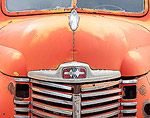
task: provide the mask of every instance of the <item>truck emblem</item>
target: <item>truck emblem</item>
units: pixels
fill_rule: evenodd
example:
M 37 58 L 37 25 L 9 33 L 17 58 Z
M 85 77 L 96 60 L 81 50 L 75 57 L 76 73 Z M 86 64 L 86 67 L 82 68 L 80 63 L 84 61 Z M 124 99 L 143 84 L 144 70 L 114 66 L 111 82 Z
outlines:
M 79 21 L 79 17 L 77 12 L 74 8 L 71 13 L 69 19 L 70 17 L 70 22 L 69 23 L 71 30 L 75 31 L 76 29 L 77 31 Z
M 71 78 L 69 79 L 78 78 L 86 78 L 86 69 L 82 67 L 71 67 L 67 68 L 64 68 L 63 71 L 63 78 L 69 78 L 67 79 Z

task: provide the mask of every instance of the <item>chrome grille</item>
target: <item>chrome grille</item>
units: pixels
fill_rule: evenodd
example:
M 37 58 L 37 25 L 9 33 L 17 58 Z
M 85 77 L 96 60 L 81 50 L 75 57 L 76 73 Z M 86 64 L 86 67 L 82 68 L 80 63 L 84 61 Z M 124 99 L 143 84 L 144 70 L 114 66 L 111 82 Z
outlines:
M 32 100 L 31 104 L 33 108 L 32 112 L 34 116 L 45 117 L 51 117 L 49 116 L 58 117 L 72 117 L 72 87 L 68 86 L 70 85 L 65 85 L 59 84 L 43 81 L 42 81 L 31 79 L 32 86 L 31 87 L 32 92 L 31 96 Z
M 20 110 L 24 112 L 30 113 L 31 116 L 41 118 L 59 118 L 68 117 L 79 118 L 83 117 L 90 118 L 111 118 L 123 116 L 119 118 L 124 118 L 136 116 L 136 103 L 132 101 L 128 100 L 128 102 L 122 102 L 122 84 L 132 84 L 136 85 L 137 81 L 135 80 L 121 80 L 121 75 L 119 71 L 107 70 L 92 70 L 89 65 L 77 62 L 69 62 L 71 63 L 61 64 L 57 70 L 49 70 L 31 71 L 28 73 L 30 84 L 30 96 L 31 100 L 28 102 L 23 101 L 21 102 L 17 102 L 17 104 L 30 104 L 30 108 L 24 108 L 20 109 L 16 108 L 13 110 L 18 111 Z M 64 67 L 73 67 L 71 66 L 85 67 L 87 72 L 86 78 L 78 79 L 62 79 L 62 71 Z M 19 117 L 18 115 L 14 117 Z
M 120 101 L 119 101 L 122 97 L 120 93 L 123 91 L 121 90 L 123 89 L 119 88 L 119 83 L 120 85 L 121 81 L 117 80 L 113 81 L 110 81 L 97 83 L 87 84 L 82 85 L 81 90 L 81 95 L 82 99 L 81 106 L 82 106 L 81 115 L 83 117 L 106 117 L 104 118 L 111 117 L 118 117 L 118 115 L 120 112 L 118 108 L 120 107 Z
M 102 82 L 83 84 L 71 84 L 53 83 L 36 79 L 31 79 L 32 87 L 31 85 L 32 95 L 31 93 L 32 100 L 31 104 L 33 108 L 31 111 L 32 112 L 34 116 L 44 117 L 48 117 L 52 116 L 57 117 L 73 117 L 78 118 L 79 116 L 84 117 L 95 117 L 95 113 L 98 116 L 103 116 L 105 113 L 105 116 L 111 117 L 117 116 L 120 112 L 118 109 L 119 105 L 120 107 L 120 103 L 119 101 L 122 97 L 120 94 L 122 90 L 118 87 L 121 82 L 120 80 L 116 79 L 113 81 Z M 73 114 L 78 114 L 77 116 L 73 116 Z M 80 113 L 75 113 L 76 111 Z M 79 89 L 77 90 L 74 89 Z

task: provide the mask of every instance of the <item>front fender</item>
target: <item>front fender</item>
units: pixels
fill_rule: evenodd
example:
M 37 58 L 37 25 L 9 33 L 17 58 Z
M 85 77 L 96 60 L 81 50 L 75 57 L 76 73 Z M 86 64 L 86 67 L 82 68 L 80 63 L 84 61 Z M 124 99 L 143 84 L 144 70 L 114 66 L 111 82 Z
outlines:
M 27 70 L 26 66 L 25 59 L 21 52 L 18 51 L 11 48 L 9 48 L 4 46 L 0 46 L 0 70 L 3 74 L 4 73 L 8 75 L 17 76 L 27 76 Z
M 144 47 L 138 47 L 130 51 L 128 51 L 128 52 L 125 56 L 122 63 L 121 68 L 121 69 L 122 76 L 134 76 L 141 75 L 147 73 L 150 69 L 150 46 L 146 46 Z

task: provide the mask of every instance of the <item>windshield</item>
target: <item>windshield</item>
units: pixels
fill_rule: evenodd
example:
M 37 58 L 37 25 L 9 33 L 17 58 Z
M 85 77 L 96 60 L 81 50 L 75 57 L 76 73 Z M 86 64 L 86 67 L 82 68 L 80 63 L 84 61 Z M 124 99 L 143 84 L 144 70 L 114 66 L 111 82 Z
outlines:
M 105 10 L 116 11 L 131 12 L 140 13 L 144 11 L 145 7 L 144 8 L 145 4 L 145 0 L 77 0 L 77 7 L 80 8 L 90 9 Z
M 6 8 L 9 12 L 24 11 L 39 10 L 46 10 L 57 9 L 61 9 L 68 8 L 72 7 L 72 0 L 6 0 Z

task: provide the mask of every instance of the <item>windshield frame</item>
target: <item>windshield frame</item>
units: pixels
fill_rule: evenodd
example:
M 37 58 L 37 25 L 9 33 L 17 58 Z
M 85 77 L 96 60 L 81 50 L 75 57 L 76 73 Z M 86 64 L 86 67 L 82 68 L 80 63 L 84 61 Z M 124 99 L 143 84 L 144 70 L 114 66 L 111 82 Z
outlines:
M 77 0 L 76 2 L 76 6 L 77 12 L 78 12 L 93 13 L 102 14 L 106 15 L 104 14 L 112 15 L 127 16 L 139 16 L 137 17 L 142 16 L 143 16 L 148 13 L 149 5 L 149 0 L 144 0 L 145 2 L 145 7 L 144 11 L 140 13 L 130 12 L 117 11 L 105 10 L 93 9 L 79 8 L 77 6 Z
M 129 16 L 139 16 L 137 17 L 144 16 L 146 14 L 147 14 L 149 7 L 149 0 L 144 0 L 145 2 L 145 8 L 143 12 L 139 13 L 130 12 L 114 11 L 102 10 L 92 9 L 78 8 L 77 5 L 77 0 L 72 0 L 72 7 L 70 8 L 61 9 L 45 10 L 37 10 L 33 11 L 35 10 L 28 11 L 12 12 L 10 12 L 7 10 L 5 0 L 2 0 L 2 9 L 4 13 L 5 14 L 9 16 L 27 15 L 46 14 L 61 13 L 70 13 L 73 8 L 75 8 L 78 13 L 86 13 L 97 14 L 110 15 Z
M 66 13 L 72 12 L 70 11 L 74 8 L 72 7 L 76 5 L 73 4 L 76 2 L 73 2 L 77 0 L 72 0 L 72 6 L 70 8 L 60 9 L 55 9 L 41 10 L 35 10 L 25 11 L 21 11 L 11 12 L 7 10 L 6 5 L 6 0 L 2 0 L 2 10 L 4 13 L 5 14 L 11 16 L 26 15 L 32 15 L 36 14 L 34 15 L 41 14 L 48 14 L 59 13 L 63 13 L 61 12 Z

